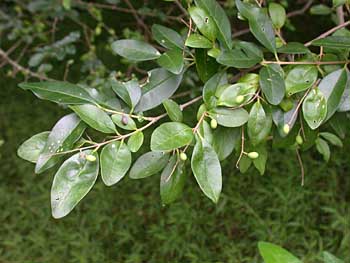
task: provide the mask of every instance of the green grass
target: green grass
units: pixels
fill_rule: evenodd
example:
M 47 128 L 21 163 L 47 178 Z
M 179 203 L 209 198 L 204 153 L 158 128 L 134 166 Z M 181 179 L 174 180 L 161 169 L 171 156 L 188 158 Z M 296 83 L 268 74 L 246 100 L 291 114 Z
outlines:
M 159 176 L 136 181 L 126 178 L 116 186 L 108 188 L 103 185 L 100 179 L 88 195 L 69 216 L 61 220 L 55 220 L 51 217 L 50 204 L 50 190 L 53 172 L 35 176 L 33 165 L 19 159 L 16 155 L 16 149 L 21 142 L 34 133 L 50 129 L 57 119 L 64 114 L 64 110 L 50 103 L 38 100 L 32 95 L 17 88 L 14 81 L 1 78 L 0 99 L 0 136 L 6 143 L 1 147 L 0 172 L 1 177 L 0 190 L 0 262 L 248 262 L 262 262 L 257 251 L 258 240 L 269 241 L 283 246 L 307 262 L 320 262 L 319 258 L 321 250 L 327 250 L 346 260 L 350 260 L 350 184 L 349 139 L 345 144 L 345 149 L 335 150 L 329 164 L 324 164 L 316 153 L 308 153 L 303 155 L 306 171 L 306 187 L 300 187 L 300 172 L 295 156 L 288 152 L 272 151 L 266 175 L 261 177 L 254 171 L 242 176 L 234 168 L 234 159 L 224 164 L 224 189 L 219 203 L 216 207 L 201 193 L 192 176 L 188 177 L 186 188 L 182 199 L 169 207 L 161 207 L 159 197 Z

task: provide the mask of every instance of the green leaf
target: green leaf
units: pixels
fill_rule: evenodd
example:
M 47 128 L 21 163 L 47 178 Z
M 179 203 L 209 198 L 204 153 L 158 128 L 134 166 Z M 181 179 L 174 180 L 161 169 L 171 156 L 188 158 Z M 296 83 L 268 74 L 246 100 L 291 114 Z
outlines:
M 129 177 L 132 179 L 139 179 L 148 177 L 155 174 L 159 172 L 167 165 L 169 157 L 169 154 L 167 154 L 160 152 L 147 152 L 139 157 L 133 165 L 129 173 Z
M 55 175 L 51 190 L 51 205 L 53 217 L 57 219 L 68 215 L 74 208 L 87 194 L 91 189 L 95 183 L 97 178 L 99 169 L 98 156 L 96 152 L 88 151 L 83 151 L 85 152 L 75 154 L 64 162 Z M 92 155 L 96 157 L 96 161 L 93 162 L 86 160 L 85 155 Z
M 332 13 L 332 8 L 329 7 L 323 4 L 317 4 L 319 5 L 315 5 L 310 8 L 310 14 L 313 15 L 328 15 Z
M 63 152 L 71 149 L 75 142 L 80 138 L 84 131 L 86 127 L 85 123 L 84 123 L 78 118 L 76 114 L 72 113 L 61 118 L 55 125 L 49 135 L 46 143 L 44 148 L 38 158 L 35 169 L 35 173 L 41 173 L 53 166 L 61 159 L 62 155 L 58 155 L 57 153 Z
M 17 154 L 19 157 L 30 162 L 35 163 L 36 163 L 38 159 L 40 154 L 44 148 L 50 133 L 51 132 L 47 131 L 35 135 L 28 139 L 24 142 L 21 145 L 18 149 Z
M 297 106 L 297 102 L 295 101 L 294 100 L 293 106 L 290 110 L 286 112 L 282 111 L 279 107 L 275 107 L 272 112 L 273 120 L 278 129 L 279 135 L 284 138 L 285 137 L 290 133 L 285 134 L 284 129 L 285 125 L 288 125 L 290 131 L 291 130 L 292 130 L 298 116 Z
M 127 114 L 115 114 L 111 116 L 113 122 L 119 127 L 126 130 L 135 130 L 137 129 L 135 121 Z
M 259 63 L 263 60 L 263 54 L 259 47 L 258 47 L 253 43 L 242 41 L 235 41 L 234 46 L 232 50 L 223 50 L 217 58 L 217 62 L 223 65 L 238 68 L 250 68 Z
M 237 128 L 227 128 L 219 126 L 214 132 L 213 135 L 213 140 L 212 145 L 214 149 L 217 154 L 220 161 L 224 160 L 231 154 L 234 149 L 236 144 L 240 137 L 240 130 Z
M 333 8 L 335 8 L 341 5 L 345 4 L 349 2 L 348 0 L 334 0 L 332 1 L 333 5 Z
M 208 39 L 198 34 L 191 34 L 186 40 L 185 45 L 189 47 L 196 48 L 211 48 L 213 47 L 213 43 Z
M 304 118 L 311 129 L 315 129 L 319 127 L 327 116 L 327 103 L 325 98 L 321 91 L 317 88 L 313 88 L 309 93 L 304 100 L 303 103 L 302 107 L 303 113 Z
M 191 162 L 191 167 L 198 184 L 205 195 L 209 198 L 215 203 L 218 202 L 222 187 L 222 178 L 220 162 L 216 153 L 210 144 L 206 140 L 202 140 L 197 138 L 197 141 L 193 151 Z
M 217 120 L 218 124 L 223 126 L 226 127 L 239 127 L 243 125 L 248 121 L 249 115 L 247 111 L 245 109 L 241 108 L 234 109 L 220 108 L 215 108 L 209 111 L 209 115 L 213 118 Z
M 117 183 L 125 176 L 131 165 L 132 157 L 131 159 L 131 154 L 128 148 L 124 142 L 117 141 L 107 144 L 103 149 L 101 153 L 100 159 L 101 171 L 101 176 L 103 181 L 106 186 L 111 186 Z
M 349 72 L 348 74 L 348 80 L 344 90 L 343 94 L 341 98 L 341 100 L 337 109 L 338 112 L 346 112 L 350 111 L 350 83 Z
M 343 144 L 339 137 L 334 134 L 327 132 L 321 132 L 319 135 L 321 136 L 329 142 L 334 145 L 339 147 L 343 147 Z
M 140 148 L 142 145 L 144 140 L 144 136 L 142 132 L 141 131 L 137 131 L 137 132 L 130 136 L 130 137 L 127 144 L 128 144 L 129 150 L 132 152 L 137 152 Z
M 119 98 L 117 98 L 115 93 L 111 87 L 110 82 L 106 82 L 101 85 L 99 85 L 96 87 L 90 87 L 86 85 L 84 85 L 85 90 L 88 92 L 91 97 L 95 100 L 96 104 L 109 109 L 115 109 L 113 110 L 119 109 L 117 110 L 121 109 L 121 104 Z
M 188 11 L 192 19 L 196 25 L 199 31 L 206 37 L 212 41 L 215 41 L 217 34 L 217 28 L 215 22 L 212 17 L 210 17 L 208 13 L 203 9 L 198 7 L 189 7 Z
M 212 76 L 205 84 L 203 90 L 203 99 L 205 103 L 205 105 L 209 108 L 215 107 L 216 105 L 216 99 L 215 94 L 218 86 L 223 85 L 227 83 L 227 76 L 226 72 L 219 72 Z
M 285 93 L 285 89 L 286 89 L 284 80 L 283 75 L 284 74 L 282 69 L 279 65 L 275 64 L 268 64 L 260 70 L 259 74 L 260 78 L 259 77 L 260 85 L 261 89 L 266 98 L 269 103 L 273 105 L 277 105 L 280 104 L 284 97 Z
M 179 105 L 174 101 L 170 99 L 168 99 L 163 102 L 163 105 L 170 119 L 175 122 L 182 122 L 183 118 L 182 110 L 181 109 Z
M 210 126 L 206 120 L 203 120 L 200 125 L 198 131 L 198 135 L 199 135 L 210 144 L 212 144 L 213 140 L 213 134 L 211 126 Z
M 242 174 L 246 173 L 251 166 L 252 165 L 252 161 L 248 156 L 244 155 L 243 155 L 239 163 L 239 167 L 240 171 Z
M 330 253 L 326 251 L 325 251 L 321 254 L 323 254 L 323 259 L 324 263 L 344 263 L 344 261 L 339 259 Z
M 120 82 L 116 80 L 113 78 L 110 79 L 110 84 L 113 90 L 130 108 L 134 108 L 139 101 L 141 97 L 141 89 L 137 81 L 138 80 L 131 80 L 127 82 Z
M 240 105 L 244 105 L 246 103 L 254 96 L 257 89 L 256 85 L 251 85 L 247 83 L 235 83 L 237 84 L 229 85 L 230 84 L 220 86 L 216 91 L 216 96 L 218 97 L 217 104 L 219 106 L 236 107 Z
M 145 42 L 137 40 L 125 39 L 123 40 L 118 40 L 112 43 L 111 47 L 114 52 L 119 55 L 130 60 L 135 61 L 146 61 L 155 59 L 159 58 L 161 54 L 160 55 L 159 51 L 149 44 Z
M 265 263 L 302 263 L 301 261 L 289 252 L 283 248 L 274 244 L 266 242 L 259 242 L 258 245 L 259 251 L 264 260 Z
M 64 9 L 69 10 L 71 9 L 71 0 L 63 0 L 62 3 L 62 7 L 63 5 Z
M 250 30 L 257 40 L 263 45 L 270 51 L 274 53 L 276 52 L 275 34 L 273 28 L 272 23 L 269 17 L 268 17 L 266 9 L 260 8 L 254 5 L 247 3 L 243 3 L 239 0 L 236 0 L 236 5 L 239 11 L 242 15 L 244 17 L 249 21 Z
M 21 83 L 20 82 L 19 87 L 25 90 L 31 90 L 38 98 L 58 103 L 67 104 L 83 104 L 90 103 L 94 104 L 94 101 L 86 90 L 77 85 L 65 82 L 53 81 L 55 82 L 43 82 Z
M 152 27 L 152 34 L 154 39 L 161 45 L 166 48 L 171 49 L 175 49 L 177 48 L 182 50 L 184 46 L 184 42 L 180 34 L 178 33 L 174 30 L 164 26 L 156 24 L 155 23 Z
M 141 98 L 138 104 L 135 108 L 136 112 L 146 111 L 150 109 L 154 108 L 161 104 L 164 100 L 169 98 L 175 93 L 179 86 L 181 82 L 183 74 L 175 75 L 166 70 L 161 68 L 157 68 L 149 71 L 149 80 L 147 84 L 142 88 L 143 93 Z
M 319 87 L 320 90 L 325 97 L 327 101 L 327 116 L 325 119 L 325 121 L 329 120 L 337 110 L 338 109 L 341 102 L 344 91 L 347 84 L 348 78 L 348 73 L 346 69 L 341 69 L 331 73 L 321 80 Z
M 215 73 L 217 73 L 219 65 L 216 63 L 215 59 L 214 59 L 207 54 L 206 50 L 202 49 L 196 49 L 195 52 L 195 59 L 197 72 L 201 81 L 204 83 L 210 79 Z
M 305 90 L 309 88 L 316 82 L 318 74 L 318 70 L 315 66 L 307 65 L 299 65 L 295 67 L 288 73 L 285 81 L 286 85 L 286 92 L 288 96 L 290 96 L 294 94 Z
M 184 62 L 183 55 L 181 50 L 174 49 L 174 50 L 167 51 L 166 53 L 162 54 L 160 58 L 157 59 L 158 64 L 162 67 L 175 74 L 180 74 L 183 70 L 184 66 Z
M 185 183 L 186 175 L 184 171 L 185 170 L 185 166 L 183 161 L 179 160 L 177 156 L 173 155 L 169 160 L 161 175 L 160 184 L 160 193 L 162 202 L 164 205 L 169 204 L 173 202 L 181 196 Z
M 151 151 L 168 151 L 173 150 L 179 148 L 188 144 L 192 141 L 193 137 L 193 133 L 192 128 L 182 123 L 174 122 L 170 122 L 162 124 L 153 131 L 151 138 Z
M 283 6 L 277 3 L 270 3 L 268 8 L 269 14 L 270 15 L 273 26 L 278 29 L 282 28 L 285 23 L 286 19 L 286 12 Z
M 313 41 L 312 44 L 312 45 L 317 46 L 321 46 L 329 48 L 343 49 L 344 48 L 350 48 L 350 38 L 346 36 L 328 36 L 328 37 Z
M 290 42 L 277 49 L 278 54 L 279 53 L 288 54 L 306 54 L 310 53 L 309 49 L 302 44 L 303 43 L 294 42 Z
M 268 153 L 266 147 L 266 145 L 262 144 L 261 144 L 254 148 L 254 151 L 258 152 L 259 156 L 259 157 L 253 160 L 253 164 L 258 171 L 259 171 L 260 175 L 263 175 L 265 172 L 267 159 L 268 157 Z
M 221 6 L 219 5 L 217 1 L 213 0 L 195 0 L 196 5 L 204 10 L 209 14 L 209 19 L 213 20 L 216 26 L 217 30 L 217 36 L 219 40 L 224 46 L 226 48 L 230 49 L 232 45 L 231 26 L 228 18 L 225 12 Z
M 264 141 L 269 134 L 271 130 L 272 124 L 272 117 L 270 112 L 265 112 L 265 111 L 261 103 L 258 100 L 252 107 L 250 111 L 248 122 L 247 127 L 248 125 L 248 135 L 253 145 L 256 145 Z
M 91 127 L 101 132 L 106 133 L 116 133 L 116 129 L 114 124 L 109 115 L 99 108 L 93 105 L 86 104 L 84 105 L 70 106 L 71 109 L 86 123 Z
M 317 151 L 321 154 L 326 162 L 328 162 L 330 158 L 330 150 L 329 146 L 327 142 L 321 138 L 317 138 L 315 142 L 316 143 L 316 147 Z

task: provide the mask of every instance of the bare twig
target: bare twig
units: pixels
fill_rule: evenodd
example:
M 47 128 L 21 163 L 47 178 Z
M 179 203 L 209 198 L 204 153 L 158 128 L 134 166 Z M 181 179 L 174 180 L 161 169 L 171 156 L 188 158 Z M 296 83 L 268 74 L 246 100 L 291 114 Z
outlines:
M 301 172 L 301 186 L 304 186 L 304 181 L 305 181 L 304 179 L 305 175 L 304 168 L 303 164 L 302 159 L 301 157 L 298 149 L 296 149 L 296 153 L 298 161 L 300 166 Z

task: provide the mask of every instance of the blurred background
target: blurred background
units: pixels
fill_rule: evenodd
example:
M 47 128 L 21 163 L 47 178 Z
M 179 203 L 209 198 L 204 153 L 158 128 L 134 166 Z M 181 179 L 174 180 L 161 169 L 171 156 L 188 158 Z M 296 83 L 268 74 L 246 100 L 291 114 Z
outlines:
M 19 159 L 16 154 L 18 146 L 25 140 L 34 134 L 51 129 L 57 120 L 68 111 L 52 103 L 39 100 L 32 94 L 19 89 L 17 85 L 24 78 L 10 78 L 5 66 L 0 71 L 0 139 L 4 141 L 0 149 L 0 262 L 250 262 L 262 262 L 257 250 L 257 241 L 268 241 L 285 247 L 306 262 L 319 262 L 320 251 L 327 250 L 348 262 L 350 258 L 350 148 L 349 138 L 344 141 L 344 149 L 332 148 L 331 162 L 325 163 L 315 149 L 302 154 L 305 167 L 305 186 L 301 187 L 300 169 L 296 157 L 288 151 L 272 150 L 265 175 L 261 176 L 253 170 L 241 175 L 236 169 L 233 157 L 223 163 L 223 193 L 217 206 L 213 205 L 201 192 L 191 174 L 188 179 L 183 197 L 171 206 L 163 207 L 160 202 L 159 189 L 159 175 L 141 180 L 132 180 L 126 177 L 115 186 L 108 188 L 99 179 L 91 191 L 70 215 L 60 220 L 55 220 L 51 217 L 50 204 L 50 189 L 55 171 L 34 175 L 34 165 Z M 308 40 L 332 26 L 331 20 L 319 18 L 319 27 L 307 27 L 308 16 L 302 16 L 293 20 L 296 30 L 285 35 L 289 39 Z M 123 70 L 126 66 L 101 50 L 107 40 L 101 36 L 96 42 L 96 47 L 105 63 Z M 122 27 L 120 21 L 129 26 L 132 19 L 127 15 L 116 16 L 112 11 L 105 14 L 107 23 L 118 32 Z M 69 80 L 74 82 L 79 79 L 79 63 L 70 71 Z M 53 75 L 61 76 L 64 66 L 59 62 L 54 62 Z M 6 46 L 6 41 L 1 41 L 2 46 Z M 190 107 L 189 112 L 196 110 Z

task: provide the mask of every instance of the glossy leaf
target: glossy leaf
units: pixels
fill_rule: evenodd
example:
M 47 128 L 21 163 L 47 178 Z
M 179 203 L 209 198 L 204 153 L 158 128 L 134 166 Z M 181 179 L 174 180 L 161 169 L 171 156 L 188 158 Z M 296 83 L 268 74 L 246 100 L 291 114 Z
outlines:
M 233 49 L 229 50 L 223 50 L 217 58 L 217 62 L 223 65 L 238 68 L 249 68 L 259 63 L 263 60 L 263 54 L 259 47 L 252 43 L 243 41 L 235 41 Z
M 240 130 L 236 128 L 228 128 L 219 126 L 214 132 L 213 135 L 213 140 L 212 145 L 214 149 L 217 154 L 220 161 L 224 160 L 225 159 L 232 153 L 234 149 L 236 144 L 240 137 Z
M 169 98 L 175 93 L 179 86 L 181 82 L 182 78 L 182 74 L 177 75 L 173 74 L 168 71 L 164 69 L 158 68 L 159 69 L 154 69 L 149 72 L 149 81 L 142 89 L 143 94 L 139 102 L 135 108 L 136 112 L 146 111 L 150 109 L 154 108 L 161 104 L 164 100 Z
M 30 162 L 35 163 L 36 163 L 38 159 L 40 154 L 44 148 L 50 133 L 51 132 L 47 131 L 35 135 L 23 142 L 17 151 L 17 155 L 21 158 Z
M 144 61 L 151 60 L 159 58 L 161 54 L 160 55 L 159 51 L 149 44 L 145 42 L 137 40 L 125 39 L 123 40 L 118 40 L 112 43 L 111 47 L 114 52 L 119 55 L 130 60 L 135 61 Z
M 254 96 L 257 89 L 256 86 L 248 84 L 249 83 L 235 83 L 237 84 L 229 85 L 224 85 L 219 87 L 216 91 L 216 95 L 218 99 L 217 101 L 217 105 L 219 106 L 236 107 L 240 105 L 244 105 L 246 103 Z
M 168 99 L 163 102 L 164 109 L 165 108 L 168 115 L 171 120 L 175 122 L 182 122 L 183 118 L 183 114 L 181 109 L 179 105 L 174 101 L 170 99 Z
M 322 93 L 318 88 L 313 88 L 309 93 L 304 100 L 303 103 L 302 109 L 304 118 L 311 129 L 315 129 L 319 127 L 327 116 L 327 103 L 325 97 Z
M 286 88 L 283 76 L 283 71 L 281 67 L 279 65 L 275 64 L 268 64 L 260 70 L 259 76 L 260 76 L 259 80 L 261 89 L 267 100 L 267 101 L 273 105 L 277 105 L 280 104 L 284 97 Z
M 83 104 L 90 103 L 94 104 L 94 101 L 86 90 L 77 85 L 72 84 L 67 82 L 54 81 L 52 82 L 42 82 L 22 83 L 18 86 L 25 90 L 31 90 L 38 98 L 58 103 L 67 104 Z
M 57 219 L 65 216 L 70 213 L 79 202 L 84 198 L 94 185 L 98 176 L 99 166 L 97 153 L 92 153 L 92 151 L 84 151 L 84 152 L 75 154 L 63 163 L 55 175 L 51 190 L 51 205 L 53 217 Z M 96 157 L 96 161 L 93 162 L 86 160 L 85 155 L 92 155 Z
M 154 39 L 161 45 L 166 48 L 171 49 L 177 49 L 175 48 L 182 49 L 184 46 L 184 42 L 180 34 L 178 33 L 174 30 L 164 26 L 156 24 L 155 23 L 152 27 L 152 34 Z
M 61 159 L 62 155 L 58 155 L 57 153 L 63 152 L 71 149 L 75 142 L 80 138 L 84 131 L 86 127 L 85 123 L 84 123 L 78 118 L 76 114 L 72 113 L 61 118 L 55 125 L 49 135 L 46 143 L 44 148 L 38 158 L 35 169 L 35 173 L 41 173 L 53 166 Z
M 279 135 L 284 138 L 285 137 L 290 133 L 285 133 L 284 129 L 287 124 L 289 128 L 289 130 L 292 130 L 298 116 L 297 106 L 297 102 L 294 102 L 292 107 L 289 111 L 285 112 L 283 111 L 277 107 L 273 108 L 272 113 L 273 121 L 277 127 L 278 129 Z
M 202 49 L 196 49 L 195 54 L 195 59 L 197 72 L 200 79 L 203 83 L 204 83 L 210 79 L 215 73 L 217 73 L 219 65 L 216 63 L 215 59 L 214 59 L 207 54 L 206 50 Z
M 346 36 L 328 36 L 328 37 L 313 41 L 312 44 L 312 45 L 317 46 L 321 46 L 326 47 L 339 49 L 350 48 L 350 38 Z
M 198 34 L 191 34 L 186 40 L 185 45 L 189 47 L 196 48 L 211 48 L 213 47 L 213 43 L 208 39 L 203 36 L 202 36 Z
M 196 5 L 206 11 L 209 15 L 209 19 L 212 18 L 212 19 L 215 23 L 217 30 L 217 36 L 219 40 L 224 46 L 224 47 L 229 49 L 232 46 L 231 27 L 229 20 L 225 12 L 218 2 L 214 0 L 195 0 Z
M 176 122 L 170 122 L 162 124 L 153 131 L 151 138 L 151 151 L 168 151 L 173 150 L 179 148 L 188 144 L 192 141 L 193 137 L 193 133 L 192 128 L 182 123 Z
M 127 114 L 115 114 L 111 116 L 112 121 L 119 127 L 126 130 L 135 130 L 137 129 L 135 121 Z
M 227 76 L 226 72 L 219 72 L 212 76 L 205 84 L 203 90 L 203 99 L 205 103 L 208 108 L 215 107 L 216 105 L 216 101 L 215 94 L 218 87 L 227 83 Z
M 277 3 L 270 3 L 268 7 L 269 15 L 270 15 L 273 26 L 278 29 L 282 28 L 285 23 L 286 19 L 286 12 L 283 6 Z
M 276 52 L 275 34 L 273 28 L 272 23 L 270 19 L 267 14 L 266 10 L 258 7 L 254 5 L 248 3 L 244 3 L 240 0 L 236 0 L 236 5 L 239 11 L 249 22 L 249 27 L 251 32 L 261 44 L 262 44 L 270 51 L 274 53 Z
M 248 125 L 247 123 L 248 129 L 248 135 L 252 144 L 256 145 L 264 141 L 269 134 L 271 130 L 272 124 L 272 117 L 270 112 L 269 111 L 265 111 L 261 103 L 259 101 L 255 103 L 254 104 L 251 109 L 249 114 Z
M 142 132 L 141 131 L 137 131 L 132 135 L 130 137 L 127 144 L 131 152 L 137 152 L 140 148 L 142 145 L 144 140 L 144 136 Z
M 215 108 L 209 111 L 209 115 L 213 118 L 217 120 L 218 124 L 225 127 L 239 127 L 246 123 L 248 121 L 249 115 L 247 111 L 245 109 L 241 108 L 234 109 L 220 108 Z
M 316 82 L 318 74 L 317 68 L 315 66 L 305 65 L 299 65 L 295 67 L 287 74 L 287 76 L 285 81 L 286 87 L 286 92 L 288 96 L 290 96 L 294 94 L 305 90 L 309 88 Z
M 191 18 L 196 25 L 198 29 L 204 36 L 212 41 L 216 40 L 217 33 L 217 29 L 216 24 L 212 17 L 210 17 L 208 13 L 203 9 L 198 7 L 191 7 L 188 9 L 189 15 L 190 13 Z
M 113 90 L 130 108 L 134 108 L 135 106 L 139 101 L 141 97 L 141 89 L 137 81 L 135 80 L 131 80 L 127 82 L 120 82 L 114 79 L 110 79 L 110 84 Z
M 164 169 L 161 174 L 160 185 L 160 193 L 162 202 L 164 205 L 169 204 L 173 202 L 181 196 L 185 183 L 186 176 L 185 171 L 185 166 L 183 161 L 179 160 L 177 156 L 174 155 L 169 159 L 168 163 Z
M 344 91 L 347 84 L 348 78 L 348 73 L 346 69 L 341 69 L 331 73 L 324 78 L 322 80 L 319 85 L 319 88 L 322 93 L 325 97 L 327 101 L 327 116 L 324 121 L 326 121 L 335 113 L 339 106 L 341 102 Z
M 289 252 L 283 248 L 274 244 L 266 242 L 259 242 L 258 245 L 259 251 L 264 260 L 265 263 L 302 263 L 301 261 Z
M 86 104 L 84 105 L 70 106 L 71 109 L 86 123 L 91 127 L 101 132 L 106 133 L 116 133 L 116 129 L 114 124 L 109 115 L 99 108 L 93 105 Z
M 215 203 L 217 203 L 221 192 L 222 186 L 222 179 L 220 162 L 216 153 L 210 144 L 205 140 L 197 139 L 197 141 L 192 154 L 191 165 L 192 170 L 198 184 L 205 195 L 209 198 Z
M 161 55 L 161 57 L 159 57 L 157 61 L 160 66 L 166 69 L 172 73 L 176 74 L 180 74 L 183 70 L 184 66 L 184 62 L 183 55 L 181 50 L 174 49 L 174 50 L 167 51 L 167 52 Z
M 125 176 L 131 165 L 131 154 L 128 148 L 124 142 L 117 141 L 108 144 L 102 149 L 100 158 L 101 172 L 102 181 L 103 181 L 105 185 L 109 186 L 113 185 L 117 183 Z
M 155 174 L 159 172 L 167 165 L 169 157 L 169 154 L 167 154 L 160 152 L 147 152 L 139 157 L 135 162 L 132 167 L 129 173 L 130 178 L 133 179 L 139 179 L 148 177 Z
M 306 54 L 310 53 L 309 49 L 302 44 L 303 43 L 294 42 L 290 42 L 277 49 L 278 54 L 279 53 L 288 54 Z

